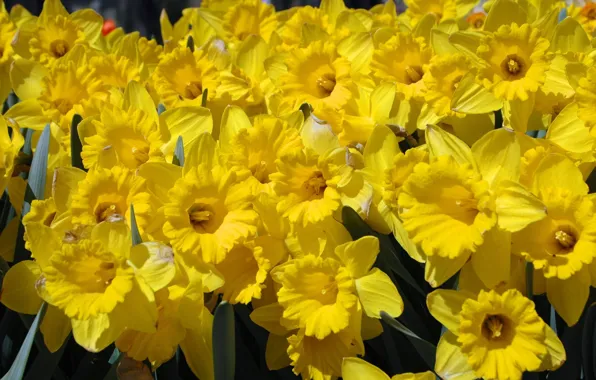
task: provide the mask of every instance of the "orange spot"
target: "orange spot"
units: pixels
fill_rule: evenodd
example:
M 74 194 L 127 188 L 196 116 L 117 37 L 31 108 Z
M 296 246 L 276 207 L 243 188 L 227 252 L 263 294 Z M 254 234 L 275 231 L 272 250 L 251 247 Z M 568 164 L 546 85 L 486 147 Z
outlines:
M 115 29 L 116 29 L 116 25 L 113 19 L 106 19 L 103 24 L 102 30 L 102 34 L 105 36 L 107 35 Z
M 486 14 L 482 12 L 477 12 L 468 16 L 466 20 L 468 24 L 474 28 L 475 29 L 481 29 L 483 26 L 486 18 Z

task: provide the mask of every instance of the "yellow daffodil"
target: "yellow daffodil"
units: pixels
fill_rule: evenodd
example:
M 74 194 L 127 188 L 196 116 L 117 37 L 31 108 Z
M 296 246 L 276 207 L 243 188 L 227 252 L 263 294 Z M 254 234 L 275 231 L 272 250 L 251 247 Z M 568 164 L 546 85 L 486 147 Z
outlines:
M 0 118 L 0 191 L 3 192 L 12 176 L 14 168 L 17 163 L 19 152 L 25 142 L 19 131 L 14 128 L 8 126 L 4 118 Z
M 13 61 L 14 53 L 14 49 L 12 45 L 12 40 L 15 35 L 17 28 L 6 9 L 3 0 L 0 4 L 0 102 L 4 102 L 11 91 L 9 72 L 10 72 L 10 67 Z
M 348 60 L 338 55 L 335 45 L 329 42 L 316 41 L 304 48 L 296 49 L 290 52 L 284 62 L 288 71 L 279 78 L 280 88 L 285 96 L 291 99 L 299 105 L 305 102 L 311 104 L 315 111 L 324 111 L 328 109 L 337 109 L 345 105 L 351 96 L 350 88 L 352 85 L 350 64 Z
M 433 14 L 439 22 L 446 20 L 456 19 L 465 17 L 467 14 L 478 2 L 477 0 L 432 0 L 428 1 L 422 0 L 409 0 L 404 1 L 407 7 L 405 14 L 413 27 L 427 14 Z
M 100 15 L 90 9 L 83 9 L 69 14 L 59 0 L 47 0 L 44 4 L 41 14 L 36 20 L 31 20 L 34 26 L 20 27 L 15 44 L 16 52 L 24 58 L 30 58 L 44 65 L 49 65 L 62 58 L 76 46 L 91 46 L 98 47 L 103 21 Z M 23 38 L 23 42 L 28 42 L 28 46 L 18 42 Z M 27 50 L 19 49 L 26 46 Z
M 432 50 L 424 41 L 422 37 L 416 37 L 409 33 L 402 32 L 395 35 L 385 42 L 381 44 L 375 49 L 371 66 L 373 75 L 380 80 L 395 82 L 397 87 L 397 92 L 404 95 L 407 101 L 414 97 L 422 97 L 425 91 L 424 82 L 422 79 L 432 56 Z
M 115 166 L 110 169 L 100 168 L 94 169 L 88 172 L 84 180 L 78 183 L 78 188 L 72 196 L 71 210 L 73 224 L 93 225 L 106 221 L 126 220 L 130 224 L 130 209 L 133 204 L 139 230 L 142 232 L 149 223 L 150 219 L 152 200 L 151 194 L 147 192 L 144 179 L 135 175 L 132 171 L 120 166 Z
M 350 242 L 337 246 L 333 254 L 328 257 L 309 255 L 292 260 L 276 268 L 272 273 L 273 280 L 281 285 L 278 293 L 278 300 L 283 309 L 283 324 L 288 328 L 303 328 L 305 335 L 322 339 L 332 333 L 337 333 L 349 326 L 350 317 L 360 304 L 367 316 L 380 319 L 380 312 L 385 311 L 394 317 L 399 316 L 403 310 L 403 304 L 397 290 L 387 275 L 378 269 L 371 269 L 379 250 L 378 240 L 374 237 L 364 237 L 354 242 Z
M 427 260 L 425 276 L 432 286 L 438 286 L 460 269 L 470 256 L 480 278 L 492 287 L 509 277 L 510 246 L 508 242 L 510 235 L 496 226 L 497 218 L 495 202 L 496 196 L 495 190 L 503 180 L 517 180 L 519 176 L 520 149 L 518 140 L 513 132 L 503 129 L 490 132 L 470 148 L 460 140 L 438 128 L 429 126 L 426 130 L 426 138 L 431 161 L 417 163 L 403 184 L 398 197 L 399 217 L 412 242 L 420 247 Z
M 592 199 L 587 195 L 588 189 L 578 168 L 565 156 L 554 153 L 547 153 L 527 162 L 525 171 L 529 171 L 531 182 L 527 190 L 516 184 L 510 184 L 497 205 L 500 218 L 500 224 L 514 232 L 512 239 L 512 250 L 532 263 L 545 280 L 547 297 L 557 311 L 570 326 L 578 321 L 587 300 L 590 286 L 593 282 L 594 253 L 596 220 L 594 216 Z M 571 292 L 575 295 L 571 300 L 567 295 Z M 510 207 L 519 207 L 516 212 Z M 523 199 L 524 208 L 519 203 Z
M 190 49 L 184 47 L 178 47 L 171 52 L 164 55 L 164 57 L 157 66 L 153 74 L 153 79 L 155 88 L 166 108 L 182 106 L 196 106 L 201 105 L 203 92 L 208 89 L 208 95 L 209 99 L 214 98 L 219 81 L 219 76 L 217 70 L 212 62 L 208 58 L 205 50 L 196 48 L 193 53 Z
M 303 27 L 306 25 L 326 32 L 330 28 L 329 17 L 319 8 L 314 8 L 310 6 L 305 6 L 294 10 L 289 18 L 281 26 L 278 32 L 280 38 L 283 43 L 277 48 L 284 51 L 290 51 L 300 46 Z
M 71 121 L 75 113 L 84 117 L 96 114 L 99 110 L 101 103 L 107 99 L 107 89 L 96 76 L 94 71 L 87 64 L 86 54 L 83 47 L 77 47 L 72 50 L 61 60 L 48 69 L 33 61 L 25 60 L 19 60 L 14 63 L 11 70 L 11 81 L 15 92 L 21 101 L 8 110 L 5 116 L 14 119 L 20 126 L 35 129 L 42 129 L 49 122 L 54 122 L 67 134 L 69 134 Z
M 374 380 L 434 380 L 435 376 L 432 372 L 428 371 L 421 373 L 407 373 L 395 375 L 390 378 L 390 377 L 377 367 L 359 358 L 348 358 L 343 359 L 342 366 L 342 378 L 346 380 L 356 380 L 364 378 Z
M 226 40 L 233 44 L 237 44 L 243 41 L 251 35 L 259 36 L 268 42 L 272 33 L 276 30 L 277 22 L 275 12 L 275 8 L 271 5 L 258 0 L 243 0 L 240 2 L 236 3 L 228 9 L 223 18 L 223 27 L 225 31 Z
M 79 135 L 83 143 L 82 157 L 84 166 L 88 168 L 103 168 L 110 169 L 118 164 L 133 171 L 146 162 L 163 160 L 162 147 L 167 141 L 162 134 L 159 125 L 159 119 L 152 100 L 148 92 L 136 82 L 130 82 L 125 90 L 123 105 L 115 106 L 107 104 L 103 107 L 97 117 L 88 118 L 78 126 Z
M 437 350 L 437 359 L 434 370 L 442 377 L 458 372 L 462 378 L 511 379 L 520 379 L 525 371 L 555 370 L 563 364 L 566 355 L 560 356 L 563 351 L 562 344 L 550 327 L 538 316 L 533 302 L 526 298 L 518 291 L 512 289 L 500 294 L 494 291 L 482 291 L 476 296 L 472 293 L 461 292 L 450 290 L 436 290 L 427 297 L 427 305 L 432 315 L 449 330 L 441 337 Z

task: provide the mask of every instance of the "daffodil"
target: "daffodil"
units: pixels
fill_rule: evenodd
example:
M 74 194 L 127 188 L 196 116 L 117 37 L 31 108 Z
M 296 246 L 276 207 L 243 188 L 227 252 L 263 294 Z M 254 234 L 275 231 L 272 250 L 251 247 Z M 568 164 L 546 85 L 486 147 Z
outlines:
M 305 102 L 311 104 L 315 111 L 324 111 L 330 109 L 337 109 L 345 105 L 351 96 L 350 88 L 353 84 L 351 77 L 351 68 L 348 60 L 338 55 L 335 44 L 329 42 L 317 41 L 304 48 L 296 49 L 288 53 L 285 63 L 288 71 L 279 78 L 279 86 L 285 96 L 293 100 L 299 105 Z
M 419 98 L 424 95 L 425 87 L 422 79 L 432 56 L 432 50 L 421 37 L 416 37 L 410 33 L 400 32 L 393 36 L 385 42 L 380 44 L 375 50 L 371 64 L 372 74 L 380 80 L 393 82 L 396 83 L 398 93 L 403 94 L 406 100 L 413 98 Z
M 122 105 L 114 106 L 107 104 L 102 108 L 99 116 L 89 118 L 82 122 L 78 127 L 79 136 L 83 142 L 83 149 L 81 154 L 85 168 L 103 168 L 110 169 L 116 165 L 120 165 L 132 170 L 149 161 L 158 161 L 163 160 L 162 146 L 167 142 L 160 130 L 158 116 L 149 93 L 140 85 L 136 82 L 129 82 L 124 95 L 125 99 Z
M 271 4 L 264 3 L 258 0 L 243 0 L 229 7 L 223 18 L 223 27 L 225 31 L 226 40 L 233 44 L 239 44 L 251 35 L 259 36 L 268 42 L 273 31 L 275 31 L 277 24 L 275 9 Z
M 596 3 L 592 1 L 588 0 L 581 6 L 575 4 L 571 4 L 568 11 L 569 16 L 575 18 L 582 26 L 588 34 L 592 35 L 596 27 Z
M 17 28 L 6 9 L 3 1 L 0 5 L 0 83 L 0 102 L 4 102 L 11 91 L 9 72 L 10 72 L 10 65 L 12 64 L 14 57 L 14 49 L 12 45 L 12 40 L 15 35 Z
M 440 339 L 437 349 L 437 359 L 434 370 L 441 376 L 449 376 L 453 373 L 459 373 L 462 378 L 511 379 L 521 379 L 524 372 L 531 371 L 554 370 L 561 366 L 565 359 L 564 350 L 560 341 L 550 327 L 538 316 L 533 302 L 523 296 L 519 291 L 512 289 L 500 294 L 494 291 L 482 291 L 476 296 L 472 293 L 461 292 L 450 290 L 436 290 L 427 297 L 427 305 L 431 314 L 449 330 Z
M 278 48 L 283 51 L 289 51 L 300 46 L 302 31 L 305 25 L 311 26 L 319 30 L 326 31 L 330 29 L 329 17 L 319 8 L 315 8 L 311 6 L 306 6 L 295 9 L 288 18 L 280 27 L 278 33 L 282 43 Z
M 55 122 L 66 134 L 70 134 L 70 124 L 75 113 L 84 117 L 96 114 L 104 101 L 107 100 L 107 89 L 96 76 L 95 71 L 89 68 L 85 51 L 83 47 L 76 47 L 59 62 L 53 65 L 49 69 L 36 62 L 28 60 L 16 60 L 11 69 L 11 81 L 15 92 L 21 101 L 10 108 L 4 116 L 14 119 L 22 127 L 41 130 L 49 122 Z
M 185 47 L 177 47 L 171 52 L 164 55 L 164 57 L 157 66 L 153 74 L 153 80 L 155 88 L 161 99 L 167 108 L 171 107 L 201 105 L 203 93 L 207 89 L 209 99 L 214 99 L 219 81 L 219 76 L 217 70 L 212 62 L 208 58 L 205 50 L 197 48 L 193 52 L 189 49 Z
M 371 269 L 379 250 L 378 240 L 374 237 L 364 237 L 354 242 L 350 242 L 337 246 L 333 254 L 328 257 L 309 255 L 291 260 L 273 270 L 272 275 L 273 280 L 281 285 L 277 293 L 279 303 L 283 309 L 283 324 L 288 328 L 303 328 L 306 336 L 322 339 L 333 333 L 338 333 L 349 326 L 351 316 L 361 306 L 368 317 L 380 319 L 380 312 L 385 311 L 394 317 L 399 316 L 403 310 L 403 304 L 397 290 L 387 275 L 378 269 Z
M 18 155 L 20 150 L 24 144 L 23 136 L 15 128 L 9 127 L 4 118 L 0 118 L 0 191 L 3 192 L 12 176 Z
M 594 216 L 592 200 L 588 195 L 588 188 L 579 169 L 565 156 L 553 152 L 538 156 L 528 164 L 530 182 L 527 189 L 513 183 L 506 188 L 497 204 L 500 224 L 514 233 L 512 237 L 512 250 L 532 263 L 545 280 L 547 297 L 557 311 L 569 325 L 576 324 L 585 306 L 593 276 L 595 235 L 596 220 Z M 511 208 L 515 203 L 519 204 L 517 212 Z M 567 295 L 571 292 L 575 295 L 571 300 Z
M 147 191 L 144 179 L 135 175 L 131 170 L 119 166 L 115 166 L 109 169 L 103 168 L 92 169 L 88 172 L 84 180 L 78 183 L 78 188 L 72 196 L 71 210 L 72 214 L 72 220 L 73 224 L 94 225 L 106 221 L 126 220 L 130 224 L 131 213 L 130 215 L 131 204 L 133 206 L 139 230 L 142 232 L 150 220 L 152 200 L 151 194 Z
M 17 54 L 25 58 L 30 58 L 44 65 L 49 65 L 62 58 L 76 46 L 89 46 L 98 47 L 103 21 L 100 15 L 90 9 L 83 9 L 69 14 L 59 0 L 49 0 L 44 2 L 43 9 L 38 19 L 30 21 L 36 25 L 27 27 L 20 27 L 15 44 Z M 27 50 L 18 48 L 27 46 L 18 42 L 22 39 L 28 43 Z
M 409 20 L 412 26 L 415 26 L 426 14 L 433 14 L 439 22 L 446 20 L 457 19 L 465 17 L 470 10 L 479 2 L 475 0 L 433 0 L 429 1 L 419 0 L 407 0 L 405 3 L 407 7 L 405 15 Z
M 342 378 L 346 380 L 356 380 L 364 378 L 374 380 L 431 380 L 435 379 L 435 375 L 432 372 L 428 371 L 421 373 L 407 373 L 395 375 L 390 378 L 390 377 L 377 367 L 361 359 L 353 357 L 353 358 L 348 357 L 343 359 L 342 366 Z
M 431 161 L 417 163 L 403 184 L 398 197 L 399 217 L 412 242 L 420 247 L 427 260 L 425 276 L 432 286 L 438 286 L 460 269 L 470 256 L 480 278 L 493 286 L 509 277 L 510 248 L 507 242 L 511 235 L 497 227 L 496 200 L 496 188 L 504 180 L 518 180 L 519 173 L 520 147 L 514 133 L 506 130 L 496 130 L 486 135 L 470 148 L 460 140 L 438 128 L 429 126 L 426 130 L 426 138 Z

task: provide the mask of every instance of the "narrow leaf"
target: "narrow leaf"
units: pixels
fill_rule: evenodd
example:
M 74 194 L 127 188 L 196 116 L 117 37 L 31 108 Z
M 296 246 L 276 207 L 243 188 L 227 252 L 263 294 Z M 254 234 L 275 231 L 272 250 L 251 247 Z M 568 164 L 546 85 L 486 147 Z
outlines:
M 190 49 L 191 52 L 194 52 L 195 48 L 194 44 L 194 40 L 192 36 L 188 36 L 187 43 L 187 48 Z
M 30 328 L 20 349 L 10 369 L 1 380 L 11 380 L 22 379 L 24 374 L 31 349 L 40 324 L 47 308 L 47 304 L 43 303 L 33 323 Z M 45 128 L 49 130 L 49 126 Z
M 202 98 L 201 105 L 202 107 L 206 107 L 207 103 L 208 93 L 208 89 L 205 89 L 202 94 Z
M 161 115 L 166 109 L 164 105 L 160 103 L 157 108 L 158 115 Z
M 71 125 L 71 134 L 70 138 L 71 148 L 71 160 L 72 166 L 80 169 L 84 170 L 83 162 L 81 157 L 82 147 L 82 142 L 80 139 L 78 132 L 78 126 L 82 119 L 81 115 L 75 114 L 73 117 Z
M 582 334 L 582 352 L 584 375 L 584 380 L 596 380 L 594 348 L 594 342 L 596 322 L 596 311 L 595 302 L 587 308 Z
M 142 243 L 142 241 L 138 228 L 135 215 L 134 208 L 133 204 L 131 204 L 130 209 L 131 228 L 132 240 L 132 244 L 135 245 Z
M 396 319 L 394 319 L 388 314 L 383 311 L 380 314 L 383 321 L 388 325 L 405 335 L 421 357 L 429 367 L 430 369 L 434 369 L 435 361 L 436 346 L 433 344 L 421 338 Z
M 532 263 L 527 261 L 526 266 L 526 297 L 530 299 L 531 301 L 533 298 L 533 276 L 534 268 Z
M 31 168 L 29 174 L 28 183 L 36 199 L 43 200 L 46 181 L 46 176 L 50 139 L 50 126 L 48 124 L 43 131 L 39 140 L 37 146 L 31 165 Z M 23 215 L 27 214 L 24 210 Z
M 213 355 L 215 380 L 233 380 L 235 375 L 235 332 L 234 313 L 232 305 L 224 301 L 219 304 L 214 313 L 213 330 Z
M 177 140 L 175 149 L 172 163 L 175 165 L 182 167 L 184 166 L 185 157 L 184 156 L 184 149 L 183 140 L 182 136 L 179 136 Z
M 375 235 L 373 231 L 360 217 L 357 212 L 348 206 L 344 206 L 342 209 L 342 217 L 343 223 L 346 228 L 354 240 L 356 240 L 364 236 Z

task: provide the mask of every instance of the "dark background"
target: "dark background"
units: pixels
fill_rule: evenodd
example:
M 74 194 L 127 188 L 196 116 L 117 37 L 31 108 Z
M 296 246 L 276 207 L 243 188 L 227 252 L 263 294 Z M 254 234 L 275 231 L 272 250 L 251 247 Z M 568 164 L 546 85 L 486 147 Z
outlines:
M 182 9 L 200 5 L 200 0 L 62 0 L 69 11 L 90 7 L 94 9 L 106 18 L 111 18 L 127 32 L 138 30 L 143 35 L 148 37 L 153 36 L 159 39 L 159 17 L 162 9 L 166 9 L 173 23 L 180 16 Z M 34 14 L 38 15 L 43 5 L 43 0 L 5 0 L 7 9 L 16 4 L 21 4 Z M 310 5 L 317 6 L 321 0 L 271 0 L 270 2 L 279 10 L 299 5 Z M 369 8 L 383 1 L 381 0 L 343 0 L 349 8 Z

